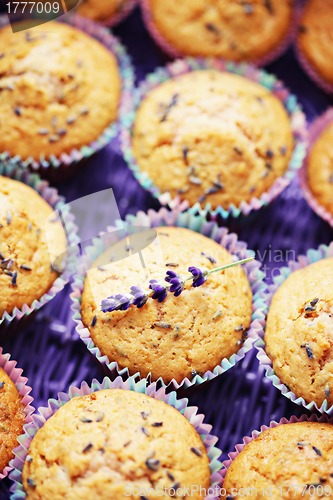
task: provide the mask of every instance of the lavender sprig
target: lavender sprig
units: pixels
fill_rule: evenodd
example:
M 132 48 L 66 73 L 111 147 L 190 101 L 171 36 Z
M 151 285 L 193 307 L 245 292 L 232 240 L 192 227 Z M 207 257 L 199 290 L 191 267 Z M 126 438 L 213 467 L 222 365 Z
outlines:
M 179 296 L 185 288 L 185 283 L 192 279 L 192 287 L 198 287 L 204 284 L 211 274 L 239 265 L 252 261 L 255 257 L 251 257 L 239 261 L 228 264 L 209 270 L 205 268 L 200 268 L 192 266 L 187 269 L 191 276 L 183 277 L 174 271 L 167 270 L 165 280 L 166 284 L 158 280 L 154 279 L 150 280 L 149 285 L 149 290 L 145 290 L 138 286 L 132 286 L 130 293 L 113 295 L 101 301 L 101 309 L 104 313 L 119 310 L 126 310 L 132 305 L 141 308 L 146 304 L 149 298 L 163 302 L 166 298 L 168 292 L 174 293 L 175 298 Z

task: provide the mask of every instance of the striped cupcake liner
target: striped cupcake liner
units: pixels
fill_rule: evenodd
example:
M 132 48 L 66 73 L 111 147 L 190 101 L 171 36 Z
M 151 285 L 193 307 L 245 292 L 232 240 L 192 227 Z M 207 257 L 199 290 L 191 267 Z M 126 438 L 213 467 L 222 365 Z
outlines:
M 219 59 L 186 58 L 169 63 L 165 67 L 157 69 L 144 80 L 134 92 L 132 110 L 121 120 L 119 138 L 122 151 L 125 159 L 134 176 L 144 189 L 148 190 L 163 205 L 169 206 L 172 210 L 180 205 L 180 197 L 172 198 L 169 192 L 163 192 L 155 185 L 146 172 L 141 171 L 133 153 L 132 142 L 132 135 L 135 122 L 136 112 L 141 102 L 148 92 L 167 80 L 197 70 L 214 69 L 220 71 L 225 71 L 242 76 L 262 85 L 272 92 L 283 104 L 289 116 L 294 139 L 294 151 L 286 172 L 282 177 L 277 178 L 270 188 L 258 198 L 254 197 L 248 202 L 242 201 L 239 208 L 232 204 L 226 209 L 219 205 L 214 211 L 208 202 L 204 207 L 198 202 L 190 209 L 193 214 L 208 215 L 214 220 L 220 215 L 224 220 L 231 216 L 236 218 L 242 215 L 248 216 L 250 212 L 258 210 L 272 202 L 290 183 L 302 165 L 306 152 L 307 135 L 306 118 L 295 95 L 291 94 L 285 86 L 273 75 L 247 64 L 241 64 L 229 63 Z M 187 200 L 185 205 L 189 206 Z
M 104 26 L 109 27 L 114 27 L 119 24 L 127 18 L 132 12 L 137 5 L 137 0 L 127 0 L 127 1 L 124 5 L 123 3 L 121 10 L 113 16 L 109 18 L 102 20 L 95 21 Z
M 317 215 L 327 222 L 333 227 L 333 214 L 329 212 L 326 208 L 322 206 L 314 196 L 308 184 L 307 177 L 307 166 L 311 149 L 316 141 L 329 124 L 333 123 L 333 108 L 330 108 L 315 120 L 311 125 L 309 129 L 308 143 L 309 143 L 307 154 L 299 173 L 300 183 L 304 196 L 307 202 Z
M 333 406 L 328 407 L 326 399 L 319 409 L 315 402 L 306 403 L 302 397 L 298 397 L 278 378 L 273 369 L 273 365 L 265 350 L 265 341 L 261 338 L 256 341 L 255 346 L 258 351 L 257 356 L 261 365 L 264 367 L 266 376 L 272 383 L 283 395 L 296 404 L 305 408 L 310 411 L 318 410 L 321 413 L 325 413 L 333 417 Z M 278 275 L 273 277 L 273 284 L 268 286 L 269 291 L 267 300 L 270 307 L 273 296 L 278 289 L 286 280 L 291 273 L 304 268 L 311 264 L 319 261 L 323 259 L 333 257 L 333 242 L 328 246 L 321 244 L 317 250 L 313 249 L 308 250 L 306 255 L 302 255 L 298 256 L 297 261 L 293 261 L 289 262 L 288 267 L 282 267 L 280 270 Z
M 253 294 L 252 315 L 251 323 L 247 338 L 239 351 L 228 359 L 223 359 L 221 363 L 211 371 L 207 371 L 204 375 L 195 375 L 191 381 L 187 377 L 179 383 L 173 379 L 169 384 L 165 384 L 162 378 L 157 379 L 161 385 L 176 390 L 200 385 L 205 382 L 213 379 L 227 371 L 243 358 L 247 352 L 251 350 L 255 341 L 262 336 L 267 308 L 266 297 L 266 285 L 264 281 L 265 273 L 260 270 L 261 264 L 257 261 L 252 261 L 243 266 L 248 277 Z M 163 208 L 156 212 L 150 209 L 147 214 L 140 212 L 135 216 L 128 215 L 124 224 L 128 227 L 134 226 L 143 227 L 173 226 L 190 229 L 214 240 L 227 250 L 233 255 L 240 259 L 246 258 L 254 255 L 253 251 L 247 249 L 246 243 L 237 240 L 237 234 L 229 234 L 228 229 L 219 227 L 215 222 L 207 222 L 204 216 L 196 215 L 178 210 L 170 211 Z M 126 379 L 130 376 L 128 368 L 120 369 L 117 363 L 101 353 L 100 349 L 95 345 L 90 335 L 90 330 L 83 325 L 81 313 L 81 301 L 86 275 L 86 271 L 94 260 L 100 256 L 108 246 L 107 237 L 102 239 L 96 238 L 93 246 L 87 248 L 86 252 L 82 257 L 72 285 L 73 291 L 71 295 L 73 315 L 73 319 L 76 324 L 76 330 L 89 351 L 99 362 L 111 372 L 111 377 L 115 378 L 119 375 Z M 112 234 L 114 228 L 110 227 L 106 232 Z
M 291 424 L 301 422 L 310 422 L 329 423 L 333 424 L 333 418 L 329 419 L 326 415 L 322 415 L 320 418 L 314 414 L 310 416 L 303 415 L 299 418 L 292 416 L 289 420 L 284 417 L 278 422 L 274 421 L 270 422 L 269 426 L 263 425 L 258 432 L 256 429 L 252 432 L 251 436 L 245 436 L 243 439 L 243 443 L 237 444 L 235 447 L 235 451 L 228 454 L 229 458 L 230 459 L 223 462 L 223 468 L 220 472 L 222 481 L 224 481 L 228 470 L 231 464 L 240 453 L 242 452 L 246 445 L 258 437 L 265 430 L 274 428 L 281 425 Z
M 298 38 L 298 36 L 295 36 L 294 41 L 294 47 L 295 51 L 298 61 L 305 72 L 314 83 L 320 88 L 329 94 L 333 94 L 333 85 L 329 83 L 324 79 L 321 76 L 310 62 L 302 51 Z M 303 10 L 306 6 L 307 0 L 303 0 L 302 8 L 299 9 L 297 17 L 297 29 L 300 23 Z
M 149 4 L 149 0 L 139 0 L 142 13 L 142 17 L 146 27 L 154 41 L 162 50 L 164 52 L 172 58 L 180 58 L 186 56 L 186 54 L 184 54 L 171 45 L 162 35 L 155 24 L 153 18 Z M 277 47 L 276 47 L 265 56 L 251 62 L 259 68 L 260 67 L 271 63 L 280 57 L 288 48 L 295 38 L 297 26 L 297 13 L 299 6 L 299 0 L 293 0 L 294 8 L 293 17 L 288 31 Z
M 158 388 L 156 382 L 148 385 L 146 379 L 140 380 L 134 375 L 124 382 L 120 376 L 112 382 L 109 378 L 105 377 L 101 383 L 94 379 L 90 387 L 87 382 L 82 382 L 81 387 L 71 386 L 68 393 L 59 393 L 57 399 L 49 399 L 47 407 L 42 407 L 38 409 L 38 414 L 32 415 L 32 422 L 24 426 L 24 434 L 19 437 L 20 446 L 14 450 L 15 457 L 12 461 L 11 464 L 14 469 L 10 476 L 14 483 L 11 489 L 12 493 L 11 500 L 22 500 L 26 498 L 22 483 L 22 472 L 31 442 L 38 431 L 51 416 L 55 414 L 58 409 L 75 397 L 89 395 L 100 390 L 111 389 L 117 389 L 128 390 L 147 395 L 157 400 L 162 401 L 168 404 L 179 411 L 190 423 L 195 429 L 200 436 L 206 449 L 209 460 L 210 471 L 211 475 L 211 489 L 215 490 L 221 485 L 221 476 L 219 472 L 222 465 L 218 459 L 222 452 L 215 445 L 219 439 L 211 434 L 212 425 L 204 423 L 204 415 L 197 413 L 198 407 L 188 406 L 188 399 L 178 399 L 176 392 L 167 393 L 165 388 Z M 211 500 L 216 499 L 216 495 L 208 495 L 205 500 Z
M 71 212 L 69 205 L 65 205 L 65 199 L 59 195 L 57 190 L 50 187 L 48 182 L 40 179 L 38 175 L 26 169 L 21 167 L 0 162 L 0 175 L 9 178 L 19 181 L 31 187 L 55 210 L 62 208 L 62 213 L 67 233 L 67 241 L 69 246 L 65 263 L 65 268 L 63 272 L 54 282 L 50 290 L 46 293 L 38 300 L 34 300 L 29 307 L 26 303 L 21 309 L 15 308 L 12 313 L 5 312 L 0 319 L 0 329 L 1 335 L 12 333 L 23 326 L 30 321 L 32 316 L 42 307 L 53 299 L 62 290 L 69 281 L 71 275 L 75 272 L 77 261 L 77 244 L 79 241 L 77 234 L 77 228 L 74 222 L 75 218 Z
M 17 363 L 16 361 L 9 359 L 11 358 L 10 354 L 4 354 L 1 346 L 0 349 L 0 366 L 6 373 L 14 383 L 21 397 L 21 402 L 25 407 L 26 418 L 25 419 L 26 425 L 32 422 L 32 414 L 35 410 L 32 405 L 33 399 L 30 395 L 32 389 L 27 385 L 28 379 L 22 376 L 22 370 L 16 367 Z M 12 466 L 8 465 L 0 473 L 0 480 L 1 480 L 8 476 L 9 472 L 13 470 Z
M 60 23 L 64 22 L 82 31 L 96 39 L 112 52 L 116 58 L 118 63 L 121 80 L 121 94 L 118 113 L 118 120 L 110 124 L 97 139 L 79 149 L 73 149 L 69 154 L 64 153 L 58 158 L 53 155 L 47 160 L 42 153 L 39 160 L 30 157 L 23 161 L 19 155 L 12 157 L 8 151 L 0 152 L 0 162 L 4 162 L 10 165 L 28 168 L 39 173 L 43 176 L 51 175 L 52 180 L 61 180 L 62 176 L 76 171 L 76 166 L 87 161 L 93 154 L 101 150 L 115 138 L 118 132 L 119 124 L 123 117 L 132 111 L 132 97 L 135 76 L 130 57 L 128 55 L 125 48 L 116 37 L 111 34 L 107 29 L 96 23 L 86 18 L 73 14 L 62 16 Z M 0 28 L 8 24 L 8 15 L 0 16 Z

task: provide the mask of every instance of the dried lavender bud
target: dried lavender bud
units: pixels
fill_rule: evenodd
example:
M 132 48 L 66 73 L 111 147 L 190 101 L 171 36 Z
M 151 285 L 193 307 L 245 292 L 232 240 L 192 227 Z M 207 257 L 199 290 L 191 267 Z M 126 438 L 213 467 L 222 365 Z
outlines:
M 220 35 L 220 32 L 218 28 L 212 23 L 206 23 L 205 26 L 207 30 L 212 32 L 213 33 L 218 36 Z
M 320 450 L 314 446 L 312 446 L 313 449 L 318 456 L 322 456 L 322 454 Z
M 201 256 L 202 255 L 208 259 L 212 264 L 216 264 L 216 260 L 215 259 L 204 252 L 201 252 Z
M 198 448 L 192 447 L 191 446 L 191 451 L 196 455 L 199 457 L 202 457 L 202 453 L 201 452 Z
M 149 469 L 152 471 L 157 471 L 160 467 L 160 461 L 156 459 L 149 459 L 145 461 L 148 468 Z

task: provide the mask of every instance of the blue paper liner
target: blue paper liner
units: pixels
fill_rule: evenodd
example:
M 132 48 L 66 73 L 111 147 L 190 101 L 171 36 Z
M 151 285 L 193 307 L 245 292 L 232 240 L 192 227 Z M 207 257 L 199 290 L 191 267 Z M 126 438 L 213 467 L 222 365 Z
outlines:
M 247 338 L 239 351 L 228 359 L 223 359 L 220 365 L 216 366 L 213 371 L 207 371 L 203 376 L 197 375 L 190 381 L 187 377 L 180 383 L 173 379 L 167 386 L 162 378 L 158 379 L 162 386 L 172 387 L 174 389 L 186 388 L 197 386 L 222 374 L 234 366 L 239 361 L 244 358 L 245 354 L 252 349 L 254 341 L 263 336 L 263 329 L 265 325 L 265 317 L 267 309 L 266 296 L 266 285 L 264 281 L 265 273 L 260 271 L 261 263 L 255 260 L 244 265 L 250 283 L 253 296 L 252 311 L 252 319 Z M 237 234 L 228 234 L 228 229 L 219 227 L 213 222 L 207 222 L 204 216 L 196 215 L 178 210 L 169 211 L 162 207 L 158 213 L 150 209 L 147 214 L 140 212 L 135 216 L 129 215 L 126 219 L 126 226 L 143 226 L 147 227 L 172 226 L 187 228 L 202 234 L 213 239 L 239 259 L 254 256 L 254 252 L 247 249 L 246 243 L 238 241 Z M 89 329 L 83 326 L 81 312 L 81 300 L 86 272 L 92 262 L 102 254 L 107 247 L 106 239 L 95 238 L 93 246 L 87 248 L 79 266 L 72 285 L 73 291 L 71 295 L 73 315 L 77 332 L 91 354 L 103 365 L 109 369 L 113 378 L 119 375 L 129 378 L 129 372 L 127 368 L 121 370 L 116 362 L 108 359 L 106 355 L 102 355 L 100 350 L 94 343 L 90 335 Z M 113 228 L 109 227 L 106 232 L 112 234 Z
M 325 400 L 319 409 L 315 402 L 306 403 L 302 397 L 297 397 L 276 375 L 272 367 L 273 365 L 265 350 L 265 343 L 263 339 L 258 339 L 255 344 L 255 346 L 258 351 L 257 357 L 261 365 L 264 367 L 266 376 L 279 391 L 286 397 L 296 404 L 305 407 L 307 410 L 312 411 L 316 410 L 322 413 L 327 413 L 329 416 L 333 415 L 333 405 L 328 408 L 327 405 L 327 400 Z M 288 267 L 283 267 L 279 270 L 279 274 L 273 277 L 273 284 L 269 286 L 268 303 L 270 307 L 273 296 L 279 287 L 284 283 L 291 273 L 297 270 L 302 269 L 313 263 L 326 258 L 333 257 L 333 241 L 329 246 L 321 244 L 317 250 L 313 249 L 308 250 L 306 256 L 302 255 L 298 256 L 297 261 L 290 261 Z
M 38 408 L 38 414 L 32 415 L 32 422 L 24 426 L 24 434 L 19 437 L 20 446 L 14 450 L 15 457 L 12 461 L 11 464 L 14 469 L 10 477 L 15 483 L 11 489 L 12 493 L 11 500 L 22 500 L 26 498 L 22 483 L 22 472 L 25 460 L 27 456 L 30 444 L 37 432 L 52 415 L 62 406 L 75 397 L 87 395 L 100 390 L 109 389 L 116 389 L 129 390 L 147 395 L 157 400 L 163 401 L 178 410 L 193 426 L 200 436 L 206 449 L 209 461 L 211 476 L 211 488 L 219 487 L 221 483 L 221 476 L 219 472 L 222 465 L 218 459 L 222 452 L 215 445 L 219 439 L 210 434 L 212 427 L 211 425 L 204 423 L 204 415 L 197 414 L 198 408 L 196 407 L 188 406 L 188 398 L 178 399 L 175 391 L 167 394 L 165 388 L 158 389 L 156 383 L 148 385 L 146 379 L 139 380 L 134 376 L 128 379 L 124 382 L 120 376 L 113 383 L 109 378 L 105 377 L 101 383 L 94 379 L 90 387 L 87 382 L 82 382 L 81 387 L 71 386 L 68 393 L 59 393 L 57 399 L 50 399 L 47 407 Z M 217 495 L 211 495 L 205 499 L 213 500 Z
M 76 14 L 69 14 L 62 16 L 58 22 L 63 22 L 81 30 L 96 39 L 100 42 L 113 53 L 117 60 L 121 82 L 121 93 L 118 112 L 118 119 L 110 124 L 97 139 L 79 149 L 73 149 L 69 154 L 63 153 L 58 158 L 52 155 L 47 161 L 42 153 L 39 160 L 30 157 L 23 161 L 19 155 L 12 157 L 8 151 L 0 152 L 0 162 L 4 162 L 10 165 L 19 166 L 46 174 L 49 169 L 56 169 L 57 174 L 68 172 L 69 168 L 74 166 L 88 159 L 95 153 L 108 145 L 117 135 L 120 120 L 132 110 L 132 97 L 135 76 L 130 57 L 128 55 L 125 48 L 115 36 L 110 33 L 108 29 L 88 19 Z M 0 29 L 8 24 L 8 15 L 0 16 Z
M 121 148 L 125 159 L 134 176 L 144 189 L 148 190 L 160 203 L 173 209 L 180 205 L 180 197 L 172 198 L 169 192 L 163 192 L 155 185 L 146 172 L 142 171 L 135 158 L 132 147 L 132 135 L 135 122 L 136 112 L 142 100 L 147 94 L 151 90 L 167 80 L 194 71 L 204 69 L 212 69 L 224 71 L 242 76 L 262 85 L 272 92 L 283 104 L 289 116 L 294 139 L 294 151 L 286 171 L 282 177 L 277 178 L 270 188 L 258 198 L 254 197 L 248 202 L 244 201 L 237 207 L 232 204 L 225 210 L 220 204 L 214 211 L 209 202 L 204 206 L 197 202 L 190 210 L 201 215 L 209 215 L 214 219 L 220 216 L 224 219 L 246 215 L 267 205 L 275 199 L 290 183 L 302 165 L 306 152 L 307 139 L 306 118 L 295 95 L 291 94 L 285 86 L 275 76 L 248 64 L 239 64 L 227 62 L 219 59 L 187 58 L 177 60 L 157 69 L 144 80 L 135 91 L 133 97 L 133 106 L 129 113 L 121 118 L 119 139 Z
M 50 289 L 39 300 L 34 300 L 29 307 L 26 303 L 21 309 L 15 308 L 12 313 L 5 312 L 0 319 L 0 330 L 1 334 L 11 331 L 15 328 L 23 326 L 30 316 L 53 299 L 62 290 L 69 281 L 71 275 L 75 273 L 77 262 L 78 252 L 76 244 L 78 243 L 77 228 L 74 215 L 70 212 L 70 206 L 66 204 L 65 199 L 59 195 L 57 190 L 50 187 L 48 182 L 40 179 L 39 175 L 35 174 L 24 168 L 17 166 L 4 163 L 0 164 L 0 175 L 6 177 L 19 181 L 31 187 L 55 210 L 62 208 L 61 211 L 66 225 L 68 250 L 65 262 L 65 267 L 62 273 L 53 283 Z

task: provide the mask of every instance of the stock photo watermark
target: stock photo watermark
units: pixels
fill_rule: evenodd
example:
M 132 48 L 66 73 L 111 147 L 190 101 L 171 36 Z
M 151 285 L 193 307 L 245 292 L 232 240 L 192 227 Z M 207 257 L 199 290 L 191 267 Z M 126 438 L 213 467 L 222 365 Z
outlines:
M 8 16 L 10 24 L 14 33 L 30 29 L 56 19 L 71 11 L 85 0 L 46 0 L 28 1 L 2 0 L 3 6 Z

